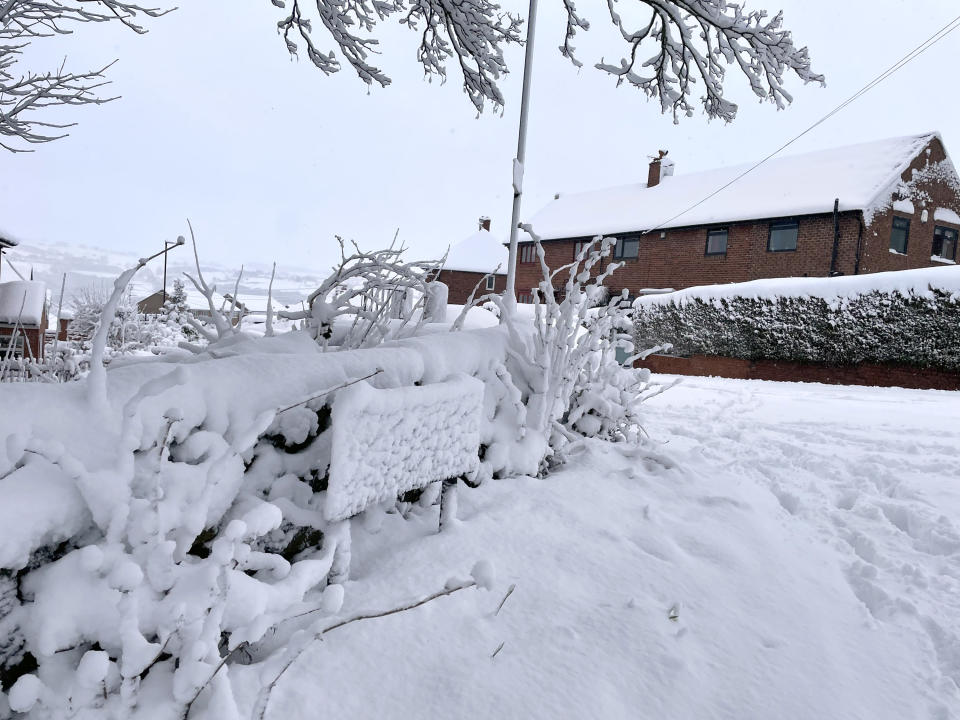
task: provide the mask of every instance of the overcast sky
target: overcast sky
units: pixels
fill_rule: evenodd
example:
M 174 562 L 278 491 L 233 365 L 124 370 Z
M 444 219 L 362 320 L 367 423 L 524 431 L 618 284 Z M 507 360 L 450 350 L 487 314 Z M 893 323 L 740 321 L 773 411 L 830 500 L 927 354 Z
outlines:
M 508 56 L 513 71 L 501 86 L 508 101 L 504 114 L 475 116 L 452 66 L 448 84 L 426 83 L 414 58 L 416 36 L 388 23 L 380 65 L 394 78 L 393 86 L 368 89 L 348 67 L 328 78 L 306 61 L 292 62 L 274 28 L 280 12 L 266 0 L 185 0 L 178 11 L 149 23 L 150 33 L 139 37 L 121 27 L 79 27 L 74 37 L 48 39 L 35 51 L 34 70 L 67 56 L 69 67 L 86 68 L 120 58 L 109 74 L 120 100 L 101 107 L 69 109 L 69 118 L 80 122 L 68 138 L 28 154 L 0 154 L 0 227 L 25 242 L 64 241 L 143 253 L 186 231 L 185 217 L 192 218 L 204 255 L 228 263 L 279 261 L 284 266 L 325 267 L 332 257 L 336 233 L 370 248 L 388 244 L 396 229 L 417 255 L 434 256 L 475 230 L 478 216 L 491 215 L 494 231 L 506 235 L 511 203 L 511 162 L 516 146 L 522 51 L 514 48 Z M 742 105 L 734 124 L 709 123 L 701 113 L 675 126 L 638 92 L 589 67 L 604 52 L 608 61 L 621 57 L 605 24 L 605 2 L 577 4 L 596 28 L 578 42 L 586 66 L 578 72 L 558 54 L 564 21 L 559 0 L 541 0 L 534 72 L 524 205 L 527 218 L 556 194 L 645 180 L 649 154 L 666 147 L 681 173 L 757 159 L 807 127 L 957 15 L 957 0 L 757 0 L 751 6 L 783 11 L 798 43 L 809 45 L 815 69 L 827 75 L 828 87 L 804 86 L 793 76 L 786 81 L 796 100 L 786 112 L 758 102 L 731 70 L 728 93 Z M 794 146 L 793 152 L 932 130 L 941 130 L 949 150 L 959 148 L 958 31 Z M 320 47 L 333 46 L 317 32 Z

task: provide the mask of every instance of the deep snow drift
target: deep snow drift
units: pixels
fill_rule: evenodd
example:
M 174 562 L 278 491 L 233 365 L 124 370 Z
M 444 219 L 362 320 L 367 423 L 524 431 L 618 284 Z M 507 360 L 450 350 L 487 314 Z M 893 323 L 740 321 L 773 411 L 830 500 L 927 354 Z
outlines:
M 568 467 L 544 480 L 508 479 L 460 493 L 461 526 L 439 535 L 430 513 L 405 522 L 391 515 L 379 534 L 358 533 L 342 616 L 395 607 L 439 589 L 451 575 L 464 576 L 477 558 L 491 559 L 498 573 L 493 591 L 467 590 L 404 613 L 350 624 L 311 644 L 276 684 L 264 717 L 297 720 L 323 715 L 340 718 L 743 718 L 892 720 L 960 717 L 960 394 L 690 378 L 650 403 L 647 428 L 658 450 L 653 454 L 594 441 Z M 253 665 L 240 707 L 253 708 L 262 682 L 274 676 Z M 512 583 L 516 589 L 495 613 Z

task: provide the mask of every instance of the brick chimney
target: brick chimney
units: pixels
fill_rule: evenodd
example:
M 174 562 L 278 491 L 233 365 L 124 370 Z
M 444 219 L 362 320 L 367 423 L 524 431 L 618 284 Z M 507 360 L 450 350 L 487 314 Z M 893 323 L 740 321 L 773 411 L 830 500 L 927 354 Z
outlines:
M 481 216 L 479 219 L 479 229 L 482 230 L 490 231 L 491 221 L 489 217 L 485 216 Z
M 672 161 L 664 160 L 668 153 L 668 150 L 659 150 L 659 155 L 651 160 L 649 167 L 647 185 L 649 189 L 660 184 L 661 179 L 666 175 L 672 175 Z M 665 173 L 665 163 L 669 163 L 670 169 Z

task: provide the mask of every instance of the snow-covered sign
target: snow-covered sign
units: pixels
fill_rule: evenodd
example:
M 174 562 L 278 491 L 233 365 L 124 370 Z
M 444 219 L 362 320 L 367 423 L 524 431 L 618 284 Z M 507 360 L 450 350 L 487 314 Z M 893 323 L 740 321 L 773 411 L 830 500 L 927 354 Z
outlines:
M 429 385 L 378 390 L 366 383 L 360 383 L 339 391 L 332 408 L 332 447 L 325 515 L 329 521 L 344 520 L 357 514 L 372 504 L 392 499 L 405 492 L 424 487 L 434 481 L 472 475 L 477 471 L 484 387 L 482 381 L 460 374 L 445 382 Z

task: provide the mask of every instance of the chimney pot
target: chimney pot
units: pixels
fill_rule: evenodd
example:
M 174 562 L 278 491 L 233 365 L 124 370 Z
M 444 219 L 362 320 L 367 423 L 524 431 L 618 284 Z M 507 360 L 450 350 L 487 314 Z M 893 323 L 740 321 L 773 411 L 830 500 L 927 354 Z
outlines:
M 658 150 L 658 156 L 652 158 L 649 166 L 647 187 L 651 188 L 660 184 L 662 177 L 672 175 L 672 161 L 664 160 L 668 154 L 668 150 Z M 664 172 L 668 164 L 670 169 Z
M 485 216 L 481 216 L 479 219 L 479 229 L 483 230 L 490 231 L 491 221 L 489 217 Z

